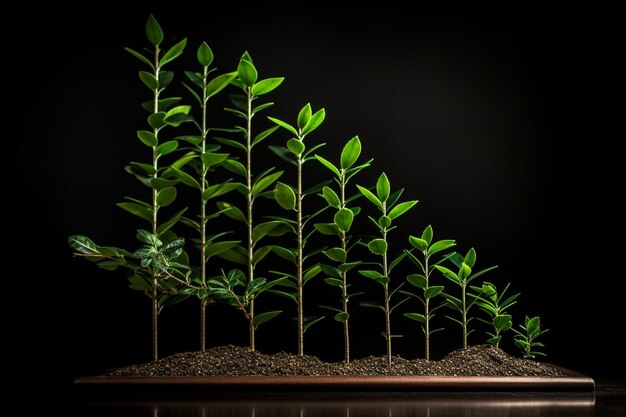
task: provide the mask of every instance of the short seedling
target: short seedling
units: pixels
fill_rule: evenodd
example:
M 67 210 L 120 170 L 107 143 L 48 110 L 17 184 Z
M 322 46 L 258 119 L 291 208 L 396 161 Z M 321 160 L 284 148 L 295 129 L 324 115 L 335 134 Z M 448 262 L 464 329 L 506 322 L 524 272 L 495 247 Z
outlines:
M 488 282 L 484 282 L 481 287 L 475 286 L 470 286 L 474 292 L 468 295 L 474 298 L 478 307 L 489 316 L 489 321 L 478 317 L 478 320 L 492 327 L 493 330 L 487 332 L 488 338 L 487 342 L 493 346 L 498 347 L 502 337 L 501 334 L 511 329 L 512 325 L 512 315 L 506 314 L 506 310 L 515 303 L 520 294 L 519 292 L 505 299 L 504 298 L 509 287 L 510 283 L 506 285 L 502 292 L 498 293 L 496 286 Z
M 536 316 L 532 318 L 525 317 L 524 325 L 519 325 L 521 332 L 513 327 L 513 331 L 517 334 L 514 337 L 515 344 L 520 350 L 525 358 L 536 358 L 536 356 L 546 356 L 545 353 L 539 351 L 539 349 L 544 347 L 544 344 L 536 340 L 540 336 L 547 332 L 550 329 L 541 330 L 540 316 Z

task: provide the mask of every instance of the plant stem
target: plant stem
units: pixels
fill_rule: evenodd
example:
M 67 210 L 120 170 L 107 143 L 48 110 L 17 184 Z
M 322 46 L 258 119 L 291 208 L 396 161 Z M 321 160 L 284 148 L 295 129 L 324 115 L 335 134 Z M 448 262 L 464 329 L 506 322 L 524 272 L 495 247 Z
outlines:
M 153 347 L 152 351 L 154 362 L 158 359 L 158 276 L 153 272 L 152 283 L 152 343 Z M 158 85 L 160 69 L 159 62 L 159 56 L 160 48 L 155 45 L 154 62 L 154 75 L 158 86 L 153 91 L 153 114 L 158 113 L 159 91 Z M 158 226 L 158 217 L 157 190 L 153 186 L 152 191 L 152 234 L 157 236 Z M 158 176 L 158 164 L 157 145 L 152 147 L 152 163 L 154 171 L 152 176 L 155 180 Z M 159 128 L 153 128 L 153 133 L 158 142 L 158 138 Z
M 466 349 L 467 347 L 467 318 L 466 297 L 466 286 L 464 283 L 462 286 L 462 316 L 463 338 L 463 348 Z
M 303 241 L 302 205 L 302 201 L 303 197 L 302 192 L 302 159 L 300 154 L 297 157 L 297 246 L 298 250 L 297 269 L 297 281 L 298 291 L 297 295 L 298 313 L 298 356 L 304 356 L 304 329 L 303 296 Z
M 346 318 L 343 323 L 344 331 L 344 363 L 350 363 L 350 351 L 349 328 L 349 319 Z M 344 314 L 348 314 L 347 276 L 347 271 L 342 272 L 342 305 Z M 341 186 L 340 187 L 340 194 L 341 208 L 345 208 L 346 204 L 345 197 L 345 174 L 342 168 L 340 179 Z M 346 231 L 341 231 L 341 240 L 342 248 L 347 254 L 347 242 Z
M 430 351 L 430 339 L 429 318 L 430 320 L 429 313 L 429 299 L 424 296 L 425 300 L 424 299 L 425 307 L 425 359 L 430 361 L 429 349 Z M 430 288 L 429 287 L 429 266 L 428 262 L 429 260 L 429 256 L 426 251 L 424 251 L 425 255 L 424 271 L 424 275 L 426 279 L 426 289 Z
M 384 286 L 385 310 L 385 321 L 387 350 L 388 366 L 391 366 L 392 362 L 392 346 L 391 335 L 390 312 L 389 287 L 387 282 Z M 387 251 L 385 251 L 383 255 L 383 276 L 388 277 L 388 268 Z M 387 228 L 385 227 L 382 231 L 382 237 L 386 244 L 387 242 Z M 386 204 L 387 203 L 383 202 L 383 216 L 387 216 L 386 209 Z
M 200 243 L 201 247 L 200 260 L 200 277 L 203 289 L 206 289 L 206 202 L 204 198 L 204 193 L 207 184 L 206 173 L 206 167 L 201 157 L 200 203 Z M 201 155 L 205 153 L 206 149 L 207 131 L 207 108 L 206 104 L 207 100 L 206 93 L 207 83 L 208 67 L 203 67 L 203 83 L 202 120 L 202 132 Z M 201 339 L 201 351 L 205 353 L 206 347 L 206 309 L 207 303 L 206 299 L 201 299 L 200 317 L 201 327 L 200 335 Z
M 246 88 L 247 96 L 247 119 L 246 142 L 246 159 L 247 201 L 247 218 L 248 240 L 248 283 L 254 279 L 254 266 L 253 262 L 254 258 L 253 223 L 253 202 L 254 200 L 252 192 L 252 175 L 251 171 L 252 167 L 251 159 L 252 147 L 252 125 L 251 121 L 252 117 L 252 96 L 251 87 Z M 255 330 L 253 322 L 254 318 L 254 298 L 251 298 L 249 305 L 248 315 L 249 325 L 249 347 L 250 351 L 255 351 Z

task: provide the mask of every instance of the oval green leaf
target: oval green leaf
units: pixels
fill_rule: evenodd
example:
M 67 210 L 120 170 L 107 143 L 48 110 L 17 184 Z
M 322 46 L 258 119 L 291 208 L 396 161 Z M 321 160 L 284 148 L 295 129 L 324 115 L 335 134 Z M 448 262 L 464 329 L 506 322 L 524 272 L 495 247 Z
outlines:
M 342 151 L 340 161 L 341 168 L 348 169 L 353 166 L 358 159 L 360 155 L 361 151 L 361 143 L 358 136 L 355 136 L 345 145 Z
M 382 173 L 379 178 L 376 185 L 376 192 L 378 197 L 380 201 L 385 202 L 388 200 L 390 193 L 390 183 L 385 173 Z
M 256 69 L 252 63 L 243 58 L 242 58 L 239 63 L 237 70 L 238 76 L 239 76 L 239 80 L 243 83 L 245 87 L 252 87 L 255 83 L 258 77 L 258 74 Z
M 274 196 L 276 200 L 281 207 L 286 210 L 294 210 L 296 206 L 296 195 L 291 187 L 281 182 L 277 182 L 274 191 Z
M 387 252 L 388 246 L 386 241 L 382 239 L 374 239 L 368 243 L 368 247 L 370 251 L 374 254 L 380 255 L 384 255 Z
M 300 130 L 304 129 L 305 125 L 306 126 L 310 119 L 312 114 L 312 111 L 310 103 L 307 103 L 300 111 L 297 117 L 297 125 Z
M 425 251 L 428 247 L 428 243 L 426 240 L 412 236 L 410 236 L 409 239 L 410 244 L 415 248 L 421 251 Z
M 211 49 L 207 43 L 203 42 L 198 49 L 196 54 L 198 62 L 204 67 L 209 67 L 212 62 L 214 57 Z
M 328 186 L 324 186 L 322 190 L 323 196 L 326 201 L 329 205 L 331 207 L 339 209 L 341 203 L 339 198 L 337 194 L 329 187 Z
M 157 47 L 163 40 L 164 35 L 162 30 L 159 24 L 154 16 L 150 15 L 147 21 L 146 26 L 146 34 L 148 39 L 153 46 Z
M 156 201 L 159 207 L 164 207 L 169 205 L 175 200 L 177 193 L 175 187 L 168 187 L 161 190 L 157 193 Z
M 304 152 L 306 148 L 303 142 L 302 141 L 295 138 L 292 138 L 287 141 L 286 147 L 295 155 L 300 155 Z
M 141 131 L 137 131 L 137 135 L 138 137 L 146 146 L 153 147 L 157 145 L 157 139 L 153 133 L 148 131 L 142 130 Z
M 252 88 L 252 94 L 256 96 L 260 96 L 269 93 L 275 89 L 284 81 L 284 77 L 278 77 L 274 78 L 270 78 L 262 80 L 256 83 Z
M 347 253 L 344 249 L 337 247 L 326 250 L 327 251 L 323 251 L 323 252 L 326 256 L 332 260 L 338 262 L 343 263 L 345 262 L 347 257 Z
M 345 208 L 341 208 L 335 215 L 334 218 L 334 222 L 340 231 L 345 232 L 349 231 L 353 222 L 354 216 L 353 212 L 349 209 Z
M 416 204 L 419 202 L 415 200 L 413 201 L 409 201 L 401 203 L 396 206 L 389 212 L 388 216 L 393 220 L 407 212 L 410 209 Z
M 174 152 L 178 147 L 178 142 L 175 140 L 171 140 L 160 145 L 156 148 L 156 152 L 157 156 L 161 156 Z

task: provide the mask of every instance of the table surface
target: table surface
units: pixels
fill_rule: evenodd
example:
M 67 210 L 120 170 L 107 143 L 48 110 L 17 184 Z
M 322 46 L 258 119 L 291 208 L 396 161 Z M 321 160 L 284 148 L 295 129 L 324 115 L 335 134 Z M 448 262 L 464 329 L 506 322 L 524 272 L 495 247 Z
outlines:
M 626 417 L 626 382 L 597 381 L 596 390 L 592 392 L 573 392 L 569 393 L 549 392 L 459 392 L 455 393 L 437 392 L 384 392 L 350 392 L 336 393 L 322 392 L 300 393 L 230 393 L 182 395 L 170 398 L 153 395 L 145 397 L 87 398 L 71 394 L 65 395 L 36 395 L 20 400 L 22 405 L 12 409 L 26 411 L 25 415 L 54 415 L 57 410 L 61 416 L 78 415 L 85 417 L 132 416 L 162 417 L 167 416 L 203 416 L 252 416 L 256 417 L 307 416 L 343 417 L 388 416 L 400 417 L 407 416 L 491 416 L 495 417 L 540 416 L 585 416 Z

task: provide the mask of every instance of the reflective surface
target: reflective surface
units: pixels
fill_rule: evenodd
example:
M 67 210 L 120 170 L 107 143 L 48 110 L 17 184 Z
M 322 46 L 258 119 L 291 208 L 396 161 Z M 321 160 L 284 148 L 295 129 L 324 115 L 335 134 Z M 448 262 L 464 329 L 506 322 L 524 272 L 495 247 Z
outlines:
M 105 398 L 93 399 L 77 398 L 60 401 L 41 401 L 36 405 L 42 409 L 32 415 L 78 415 L 86 417 L 126 416 L 166 417 L 173 416 L 205 417 L 220 416 L 278 417 L 285 416 L 334 417 L 383 416 L 387 417 L 420 416 L 432 417 L 441 416 L 491 416 L 495 417 L 538 416 L 626 416 L 626 384 L 606 384 L 597 386 L 596 392 L 566 393 L 376 393 L 228 393 L 188 396 L 180 395 L 172 399 L 165 399 L 153 394 L 150 398 L 116 399 Z

